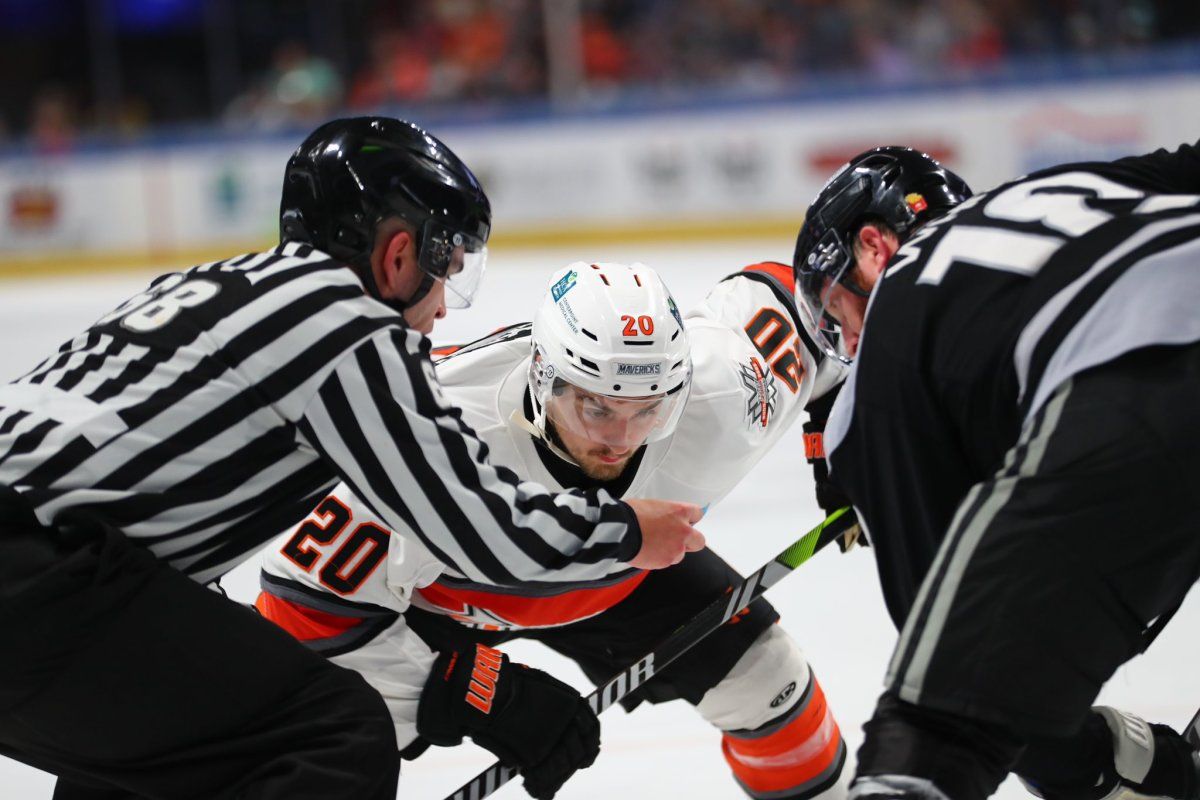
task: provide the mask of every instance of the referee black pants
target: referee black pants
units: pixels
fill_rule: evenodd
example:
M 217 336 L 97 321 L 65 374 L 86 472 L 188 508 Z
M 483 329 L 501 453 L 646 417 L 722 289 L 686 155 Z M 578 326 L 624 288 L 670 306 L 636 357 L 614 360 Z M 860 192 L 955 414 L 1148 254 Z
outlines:
M 966 738 L 992 745 L 993 776 L 977 786 L 987 795 L 1008 768 L 1069 759 L 1088 748 L 1084 726 L 1097 693 L 1119 666 L 1145 649 L 1159 619 L 1170 618 L 1200 574 L 1200 345 L 1146 348 L 1078 375 L 1057 389 L 1026 425 L 996 476 L 975 486 L 963 500 L 907 620 L 888 672 L 889 690 L 871 723 L 860 759 L 860 774 L 908 773 L 904 759 L 928 769 L 933 762 L 919 753 L 945 752 Z M 895 742 L 923 738 L 926 744 L 903 754 Z M 1054 759 L 1039 758 L 1039 742 L 1052 743 Z M 1021 745 L 1027 745 L 1020 763 L 1012 762 Z M 916 725 L 905 737 L 896 734 L 907 725 Z
M 253 612 L 191 581 L 118 533 L 78 527 L 43 528 L 11 490 L 0 490 L 0 719 L 0 753 L 60 776 L 57 797 L 86 796 L 88 787 L 97 787 L 96 797 L 121 796 L 183 800 L 297 798 L 394 800 L 399 768 L 393 725 L 382 699 L 357 674 L 332 665 Z

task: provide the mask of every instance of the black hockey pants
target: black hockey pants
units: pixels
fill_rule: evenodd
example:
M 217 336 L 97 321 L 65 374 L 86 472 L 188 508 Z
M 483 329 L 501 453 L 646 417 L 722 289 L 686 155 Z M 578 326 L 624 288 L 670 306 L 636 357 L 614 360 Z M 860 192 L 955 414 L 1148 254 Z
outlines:
M 95 797 L 120 796 L 184 800 L 304 798 L 395 799 L 399 765 L 393 725 L 382 699 L 355 673 L 334 666 L 255 613 L 189 580 L 116 532 L 84 527 L 42 528 L 15 492 L 0 490 L 0 753 L 60 776 L 60 796 L 71 796 L 71 786 L 104 788 Z

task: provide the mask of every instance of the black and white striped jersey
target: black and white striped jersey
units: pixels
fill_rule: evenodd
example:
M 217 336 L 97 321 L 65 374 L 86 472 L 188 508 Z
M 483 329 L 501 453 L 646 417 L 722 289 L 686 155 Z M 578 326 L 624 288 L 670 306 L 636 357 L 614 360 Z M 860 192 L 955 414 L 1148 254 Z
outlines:
M 1188 146 L 1112 162 L 1065 165 L 1036 173 L 974 197 L 916 233 L 894 256 L 871 298 L 856 360 L 826 429 L 825 443 L 834 480 L 848 492 L 866 523 L 874 544 L 888 607 L 897 624 L 903 621 L 957 506 L 972 485 L 994 474 L 1025 423 L 1060 384 L 1082 371 L 1146 346 L 1200 342 L 1200 148 Z
M 259 545 L 304 517 L 338 480 L 344 480 L 394 529 L 411 530 L 444 562 L 482 582 L 575 581 L 602 577 L 641 546 L 633 512 L 601 491 L 552 495 L 505 469 L 489 466 L 485 447 L 442 396 L 429 357 L 429 342 L 387 306 L 367 296 L 354 273 L 311 248 L 290 242 L 272 251 L 206 264 L 157 279 L 148 290 L 103 317 L 27 374 L 0 389 L 0 483 L 21 491 L 46 525 L 80 515 L 116 527 L 180 570 L 206 582 L 223 574 Z

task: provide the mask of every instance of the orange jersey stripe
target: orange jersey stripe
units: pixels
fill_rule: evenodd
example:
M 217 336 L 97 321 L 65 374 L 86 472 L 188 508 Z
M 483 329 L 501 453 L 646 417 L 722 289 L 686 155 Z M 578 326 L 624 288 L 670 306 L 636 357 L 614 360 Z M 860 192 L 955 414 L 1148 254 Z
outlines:
M 516 627 L 548 627 L 566 624 L 593 616 L 619 603 L 635 590 L 649 573 L 640 571 L 612 586 L 579 589 L 548 597 L 534 597 L 460 589 L 438 582 L 416 590 L 424 600 L 452 615 L 462 614 L 465 606 L 472 606 L 484 610 Z
M 270 620 L 301 641 L 310 641 L 335 637 L 355 627 L 363 622 L 363 618 L 345 617 L 302 606 L 261 591 L 254 605 L 261 615 Z
M 756 264 L 750 265 L 743 268 L 742 272 L 760 272 L 770 276 L 781 282 L 785 286 L 792 286 L 795 280 L 793 268 L 789 265 L 777 262 L 762 262 Z

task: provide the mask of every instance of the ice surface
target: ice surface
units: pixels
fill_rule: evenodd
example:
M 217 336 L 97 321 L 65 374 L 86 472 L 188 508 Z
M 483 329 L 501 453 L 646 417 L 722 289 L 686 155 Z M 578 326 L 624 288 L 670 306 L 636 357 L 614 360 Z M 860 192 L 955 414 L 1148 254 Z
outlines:
M 859 549 L 845 556 L 830 548 L 772 589 L 767 595 L 811 661 L 852 751 L 861 741 L 860 726 L 871 713 L 896 634 L 885 614 L 875 576 L 872 551 Z M 529 319 L 550 272 L 574 260 L 642 261 L 658 269 L 684 310 L 701 298 L 714 281 L 744 265 L 762 260 L 789 260 L 792 243 L 786 240 L 594 246 L 529 252 L 494 250 L 477 307 L 453 313 L 438 326 L 437 343 L 469 340 L 507 323 Z M 630 715 L 614 707 L 603 716 L 603 752 L 594 766 L 575 777 L 559 796 L 565 800 L 602 797 L 657 798 L 667 794 L 699 800 L 742 797 L 719 754 L 718 736 L 684 703 L 642 707 Z M 821 517 L 814 503 L 798 434 L 767 456 L 754 473 L 701 523 L 711 545 L 745 572 L 758 567 Z M 88 324 L 145 286 L 151 274 L 0 283 L 0 378 L 7 380 L 23 373 Z M 1196 636 L 1200 610 L 1193 597 L 1148 654 L 1120 669 L 1100 699 L 1157 721 L 1183 726 L 1200 702 L 1200 679 L 1195 668 L 1200 651 Z M 453 749 L 435 749 L 404 767 L 399 797 L 440 799 L 492 762 L 488 753 L 469 744 Z M 40 800 L 51 796 L 53 778 L 16 762 L 0 759 L 0 798 Z M 513 657 L 543 667 L 585 689 L 588 685 L 579 670 L 563 658 L 528 642 L 505 646 Z M 236 598 L 251 599 L 256 591 L 257 568 L 252 559 L 225 578 L 226 587 Z M 1020 784 L 1010 778 L 997 795 L 1003 798 L 1028 797 Z M 500 797 L 525 797 L 517 782 L 496 793 Z

